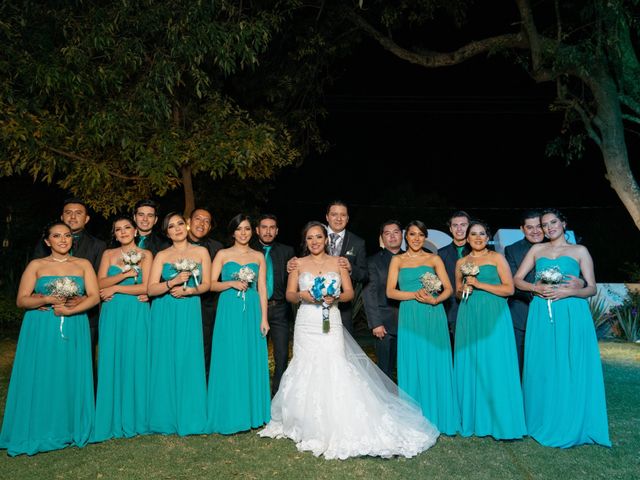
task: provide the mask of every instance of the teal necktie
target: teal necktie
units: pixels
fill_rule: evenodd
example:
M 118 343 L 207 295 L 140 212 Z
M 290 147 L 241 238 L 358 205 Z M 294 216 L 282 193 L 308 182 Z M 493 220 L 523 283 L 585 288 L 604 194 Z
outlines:
M 139 242 L 138 243 L 138 247 L 141 248 L 145 248 L 146 241 L 148 236 L 140 236 Z
M 265 245 L 263 246 L 266 264 L 266 274 L 267 292 L 267 296 L 269 300 L 273 294 L 273 265 L 272 260 L 270 256 L 270 251 L 272 247 L 271 245 Z
M 76 234 L 72 234 L 72 247 L 69 252 L 70 255 L 73 256 L 78 247 L 79 237 L 80 239 L 80 234 L 78 233 L 74 233 Z

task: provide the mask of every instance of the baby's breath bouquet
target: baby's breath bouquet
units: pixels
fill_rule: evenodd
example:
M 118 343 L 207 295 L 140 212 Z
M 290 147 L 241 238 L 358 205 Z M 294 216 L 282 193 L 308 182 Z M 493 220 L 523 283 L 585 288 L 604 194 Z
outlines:
M 564 277 L 561 271 L 558 266 L 552 266 L 537 272 L 535 277 L 536 281 L 539 281 L 544 284 L 553 285 L 558 285 L 562 282 Z M 551 306 L 553 299 L 547 299 L 547 303 L 550 320 L 553 323 L 552 309 Z
M 256 278 L 256 272 L 249 267 L 245 265 L 243 266 L 236 272 L 232 275 L 232 278 L 246 283 L 249 285 L 254 282 Z M 243 306 L 243 312 L 246 307 L 245 292 L 246 291 L 238 291 L 237 296 L 242 296 L 243 302 L 245 302 Z
M 429 272 L 425 272 L 420 278 L 421 283 L 423 287 L 428 293 L 432 295 L 436 295 L 442 290 L 443 286 L 441 281 L 438 276 L 433 273 Z
M 80 295 L 80 286 L 71 278 L 66 276 L 57 278 L 45 286 L 49 294 L 49 295 L 57 297 L 65 300 Z M 61 315 L 59 328 L 61 337 L 66 340 L 66 338 L 63 332 L 63 328 L 65 317 Z
M 466 283 L 466 279 L 471 276 L 476 277 L 479 273 L 479 266 L 472 262 L 468 261 L 461 264 L 460 266 L 460 270 L 463 276 L 463 284 Z M 462 300 L 467 301 L 469 297 L 470 291 L 469 289 L 465 287 L 462 294 Z
M 194 279 L 196 287 L 198 286 L 198 277 L 200 274 L 199 264 L 195 260 L 186 258 L 182 258 L 175 261 L 172 265 L 173 269 L 177 272 L 175 276 L 182 272 L 186 271 L 191 273 Z M 187 280 L 183 284 L 183 290 L 186 290 Z

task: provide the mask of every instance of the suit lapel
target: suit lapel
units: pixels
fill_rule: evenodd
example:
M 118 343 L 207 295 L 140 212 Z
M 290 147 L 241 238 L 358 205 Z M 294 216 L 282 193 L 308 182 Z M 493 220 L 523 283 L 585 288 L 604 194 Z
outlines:
M 345 255 L 348 250 L 349 244 L 348 246 L 349 240 L 349 234 L 346 230 L 344 235 L 342 244 L 340 252 L 340 256 L 345 256 Z

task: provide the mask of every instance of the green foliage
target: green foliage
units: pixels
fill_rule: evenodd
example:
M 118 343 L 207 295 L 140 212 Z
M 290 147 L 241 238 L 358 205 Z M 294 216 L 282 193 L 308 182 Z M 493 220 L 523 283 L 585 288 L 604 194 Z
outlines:
M 613 311 L 613 313 L 617 322 L 618 330 L 621 337 L 631 342 L 640 342 L 640 293 L 630 291 L 628 296 L 625 300 L 623 304 L 617 307 Z
M 24 312 L 16 306 L 15 296 L 10 296 L 3 293 L 0 296 L 0 329 L 13 328 L 19 326 Z
M 241 178 L 267 178 L 282 166 L 294 163 L 299 155 L 284 124 L 265 113 L 256 121 L 223 92 L 228 76 L 256 65 L 286 16 L 278 3 L 270 9 L 238 7 L 235 2 L 151 2 L 141 0 L 92 3 L 6 2 L 0 3 L 0 38 L 6 46 L 0 65 L 0 176 L 27 173 L 38 181 L 53 182 L 88 201 L 100 213 L 111 213 L 143 197 L 163 194 L 181 185 L 184 175 L 208 174 L 213 179 L 231 175 Z
M 588 302 L 592 318 L 593 318 L 595 330 L 599 337 L 605 336 L 609 333 L 612 315 L 606 305 L 607 298 L 600 291 L 594 296 L 589 298 Z

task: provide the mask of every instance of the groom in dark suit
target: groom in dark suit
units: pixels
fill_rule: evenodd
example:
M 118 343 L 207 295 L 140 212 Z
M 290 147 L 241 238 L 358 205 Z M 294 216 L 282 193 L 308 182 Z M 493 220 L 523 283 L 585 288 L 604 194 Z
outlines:
M 368 275 L 365 244 L 364 240 L 346 229 L 349 219 L 347 204 L 341 201 L 334 201 L 327 207 L 326 219 L 328 223 L 329 247 L 329 253 L 333 256 L 340 256 L 339 265 L 349 271 L 355 289 L 358 283 L 365 283 Z M 353 302 L 340 302 L 339 307 L 343 325 L 352 336 L 354 334 L 352 314 Z
M 386 289 L 389 266 L 393 256 L 401 251 L 402 237 L 402 228 L 399 222 L 395 220 L 389 220 L 381 225 L 380 233 L 384 249 L 368 258 L 368 282 L 363 291 L 364 306 L 369 327 L 376 338 L 375 347 L 378 367 L 390 378 L 392 379 L 396 365 L 397 349 L 397 337 L 399 302 L 388 298 L 386 294 Z
M 456 211 L 450 217 L 447 224 L 452 235 L 453 239 L 452 243 L 438 250 L 438 254 L 443 261 L 450 281 L 455 293 L 445 301 L 444 305 L 447 316 L 449 328 L 451 344 L 453 349 L 455 337 L 455 330 L 459 301 L 456 297 L 455 292 L 455 269 L 457 260 L 461 258 L 469 253 L 469 248 L 466 241 L 466 235 L 471 217 L 464 211 Z
M 287 366 L 289 351 L 289 338 L 291 310 L 285 296 L 288 277 L 287 268 L 287 262 L 294 257 L 293 248 L 275 241 L 278 234 L 277 216 L 270 214 L 263 214 L 259 218 L 256 228 L 256 233 L 259 241 L 254 245 L 255 249 L 264 252 L 267 268 L 268 321 L 270 327 L 269 336 L 272 342 L 275 367 L 271 387 L 272 397 L 277 392 L 281 378 Z

